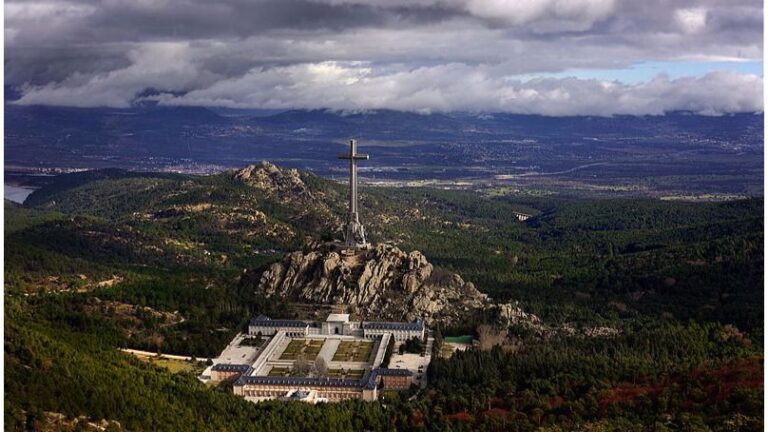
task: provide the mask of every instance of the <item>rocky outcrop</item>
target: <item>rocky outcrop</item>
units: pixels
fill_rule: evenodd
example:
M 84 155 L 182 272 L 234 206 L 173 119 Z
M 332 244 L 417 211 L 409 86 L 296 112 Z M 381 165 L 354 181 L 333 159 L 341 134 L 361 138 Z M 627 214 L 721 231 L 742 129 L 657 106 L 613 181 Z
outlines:
M 259 164 L 249 166 L 232 174 L 235 180 L 243 183 L 256 191 L 243 196 L 247 199 L 254 199 L 265 198 L 272 203 L 284 207 L 279 211 L 270 213 L 271 217 L 280 212 L 289 217 L 293 226 L 300 226 L 311 232 L 340 232 L 341 222 L 336 211 L 331 208 L 330 203 L 344 201 L 336 195 L 332 188 L 319 187 L 318 183 L 322 180 L 313 179 L 311 174 L 300 174 L 296 169 L 283 169 L 267 161 L 263 161 Z
M 253 187 L 264 191 L 268 194 L 289 196 L 293 198 L 313 198 L 312 194 L 307 186 L 302 179 L 298 171 L 294 169 L 282 169 L 267 161 L 263 161 L 257 165 L 251 165 L 238 171 L 234 175 L 235 179 L 239 180 Z
M 406 320 L 424 319 L 429 323 L 441 322 L 447 324 L 455 324 L 484 311 L 491 311 L 506 323 L 526 321 L 538 322 L 538 318 L 508 304 L 502 305 L 494 304 L 470 282 L 466 282 L 458 275 L 434 266 L 418 251 L 407 253 L 393 246 L 381 245 L 347 256 L 331 244 L 305 252 L 294 252 L 285 256 L 283 260 L 272 265 L 262 274 L 257 284 L 257 289 L 268 296 L 279 296 L 293 302 L 347 305 L 356 314 L 365 319 Z

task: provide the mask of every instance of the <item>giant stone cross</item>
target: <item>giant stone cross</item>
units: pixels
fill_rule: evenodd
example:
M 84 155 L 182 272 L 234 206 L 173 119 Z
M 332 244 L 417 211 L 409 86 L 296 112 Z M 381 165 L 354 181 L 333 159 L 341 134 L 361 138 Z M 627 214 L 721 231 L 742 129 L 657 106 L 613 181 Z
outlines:
M 367 244 L 363 225 L 359 222 L 357 199 L 357 160 L 369 160 L 369 154 L 357 154 L 357 140 L 350 140 L 350 150 L 348 154 L 339 155 L 339 159 L 350 160 L 349 197 L 349 211 L 344 235 L 345 243 L 345 247 L 349 249 L 362 249 L 367 248 Z

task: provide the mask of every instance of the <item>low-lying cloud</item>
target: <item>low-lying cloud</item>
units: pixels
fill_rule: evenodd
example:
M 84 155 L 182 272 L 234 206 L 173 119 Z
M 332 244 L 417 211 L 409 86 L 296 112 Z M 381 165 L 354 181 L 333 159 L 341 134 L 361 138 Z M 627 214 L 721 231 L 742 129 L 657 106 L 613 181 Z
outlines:
M 630 85 L 614 81 L 570 78 L 540 78 L 523 81 L 496 75 L 497 69 L 458 64 L 380 71 L 366 63 L 349 63 L 327 62 L 255 69 L 237 78 L 223 79 L 197 76 L 193 65 L 181 56 L 174 57 L 170 48 L 141 58 L 151 64 L 168 65 L 136 76 L 137 65 L 71 85 L 54 84 L 26 89 L 20 104 L 38 104 L 127 107 L 136 102 L 150 100 L 165 105 L 213 106 L 235 108 L 288 109 L 293 108 L 328 108 L 341 110 L 388 109 L 426 112 L 443 111 L 509 112 L 557 116 L 630 114 L 634 115 L 657 114 L 682 110 L 708 115 L 715 115 L 732 112 L 754 112 L 762 110 L 762 76 L 729 72 L 712 72 L 702 77 L 670 79 L 663 74 L 648 82 Z M 172 91 L 137 98 L 147 85 Z M 156 55 L 173 61 L 149 60 Z

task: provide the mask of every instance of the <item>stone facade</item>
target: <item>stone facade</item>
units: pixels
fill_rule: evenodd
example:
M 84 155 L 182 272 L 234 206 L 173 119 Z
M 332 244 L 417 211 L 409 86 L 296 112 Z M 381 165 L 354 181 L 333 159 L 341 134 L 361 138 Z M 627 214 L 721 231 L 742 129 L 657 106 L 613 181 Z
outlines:
M 411 372 L 403 369 L 392 369 L 382 373 L 380 373 L 384 390 L 385 389 L 394 389 L 399 390 L 408 389 L 413 382 L 413 377 Z
M 349 321 L 349 314 L 331 314 L 325 322 L 308 322 L 296 320 L 274 320 L 268 317 L 261 315 L 251 320 L 249 327 L 249 335 L 273 336 L 279 332 L 284 332 L 287 337 L 303 337 L 317 335 L 333 335 L 362 337 L 368 339 L 374 339 L 386 334 L 392 335 L 396 341 L 401 342 L 414 337 L 424 340 L 426 333 L 426 326 L 422 320 L 417 320 L 413 322 L 361 322 Z
M 313 333 L 317 335 L 317 324 L 296 320 L 273 320 L 263 315 L 261 315 L 251 320 L 249 327 L 249 334 L 253 336 L 261 335 L 262 336 L 272 336 L 280 331 L 284 331 L 288 336 L 295 337 L 305 336 Z
M 403 342 L 412 338 L 425 339 L 426 332 L 426 328 L 422 320 L 418 320 L 411 323 L 385 322 L 362 322 L 363 336 L 370 339 L 386 334 L 390 334 L 398 342 Z
M 245 364 L 216 364 L 211 369 L 211 379 L 215 381 L 227 381 L 234 380 L 247 373 L 251 367 Z

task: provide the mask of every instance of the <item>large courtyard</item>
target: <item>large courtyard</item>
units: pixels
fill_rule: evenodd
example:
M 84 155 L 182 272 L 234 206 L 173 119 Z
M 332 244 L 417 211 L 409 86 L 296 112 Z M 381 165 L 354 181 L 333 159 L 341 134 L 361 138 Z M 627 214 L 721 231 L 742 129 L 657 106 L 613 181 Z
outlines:
M 231 380 L 234 393 L 254 402 L 269 399 L 283 399 L 289 397 L 290 392 L 300 390 L 317 392 L 321 400 L 334 401 L 355 398 L 371 401 L 378 398 L 377 388 L 404 389 L 413 384 L 424 386 L 431 345 L 424 322 L 420 320 L 407 323 L 350 321 L 347 313 L 331 313 L 325 321 L 319 322 L 285 319 L 273 319 L 264 315 L 255 316 L 249 323 L 247 334 L 237 336 L 215 361 L 200 375 L 203 382 Z M 388 348 L 395 349 L 408 338 L 418 338 L 427 341 L 424 351 L 417 355 L 387 355 Z
M 344 336 L 313 337 L 286 337 L 278 343 L 255 373 L 256 375 L 277 376 L 296 376 L 301 374 L 294 370 L 297 366 L 297 362 L 302 362 L 305 369 L 307 363 L 313 366 L 320 363 L 325 365 L 325 371 L 318 371 L 314 366 L 312 374 L 337 378 L 354 379 L 361 379 L 367 370 L 373 369 L 376 356 L 380 349 L 379 342 L 355 337 Z M 322 362 L 317 361 L 322 358 Z

